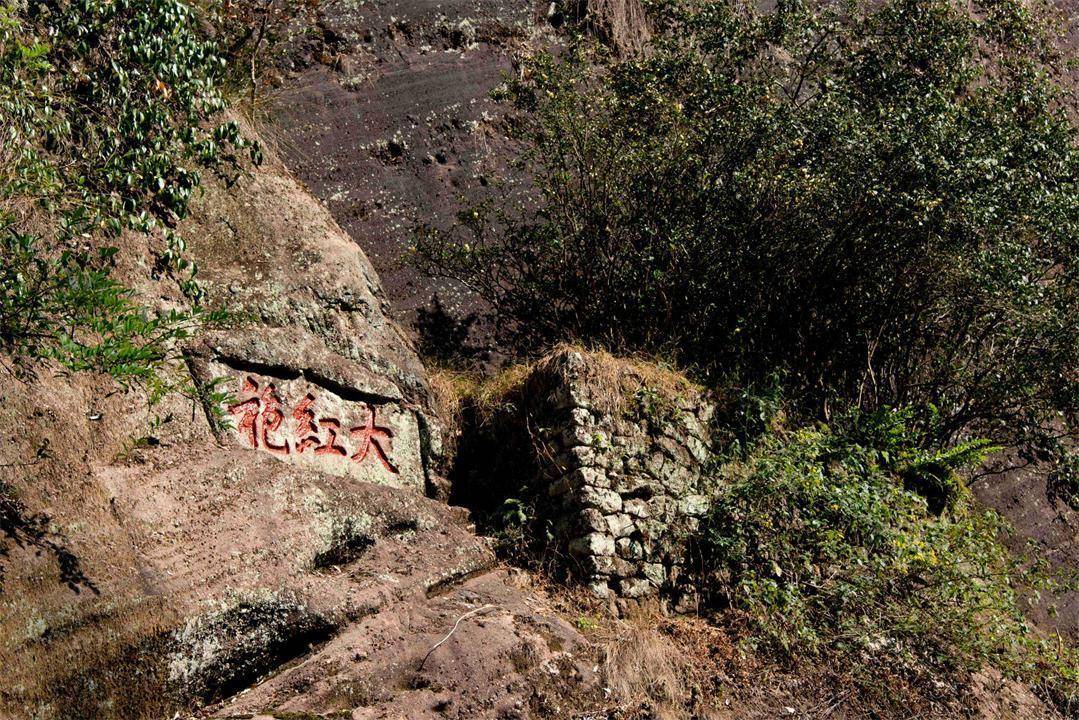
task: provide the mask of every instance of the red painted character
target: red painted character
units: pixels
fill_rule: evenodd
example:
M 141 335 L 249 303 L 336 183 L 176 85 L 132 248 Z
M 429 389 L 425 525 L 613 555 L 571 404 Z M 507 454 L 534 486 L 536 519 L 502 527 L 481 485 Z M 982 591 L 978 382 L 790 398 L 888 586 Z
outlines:
M 293 416 L 298 422 L 296 430 L 296 451 L 301 454 L 309 448 L 318 446 L 320 442 L 318 435 L 318 427 L 315 414 L 311 407 L 315 401 L 315 397 L 309 392 L 293 411 Z
M 249 443 L 254 447 L 258 447 L 256 428 L 256 423 L 260 410 L 260 401 L 258 397 L 253 397 L 228 407 L 228 412 L 233 415 L 241 415 L 236 428 L 239 434 L 248 436 Z M 256 381 L 249 377 L 244 380 L 241 391 L 244 394 L 252 394 L 257 392 L 258 386 Z
M 393 439 L 393 432 L 387 427 L 375 425 L 375 407 L 368 407 L 369 413 L 366 425 L 351 428 L 349 432 L 352 438 L 359 438 L 358 449 L 350 458 L 354 461 L 359 463 L 364 460 L 372 449 L 383 466 L 392 474 L 399 474 L 398 469 L 392 465 L 382 444 L 383 439 L 387 441 Z
M 315 455 L 327 455 L 346 456 L 347 452 L 345 448 L 335 442 L 341 429 L 340 423 L 337 419 L 331 418 L 323 418 L 320 422 L 327 430 L 329 434 L 329 440 L 315 449 Z
M 271 435 L 278 431 L 284 419 L 281 400 L 274 385 L 268 383 L 260 392 L 258 382 L 247 376 L 242 385 L 241 393 L 255 395 L 227 408 L 230 414 L 241 416 L 237 424 L 237 431 L 242 435 L 246 435 L 253 449 L 261 447 L 272 453 L 280 455 L 288 455 L 290 451 L 287 440 L 280 444 L 275 442 Z
M 347 456 L 347 450 L 336 442 L 341 430 L 340 422 L 334 418 L 323 418 L 316 422 L 316 413 L 311 409 L 316 399 L 312 394 L 308 393 L 293 411 L 293 416 L 298 422 L 295 435 L 299 438 L 296 443 L 296 451 L 301 454 L 311 447 L 316 455 L 326 455 Z M 329 435 L 328 441 L 323 444 L 320 438 L 320 425 L 326 429 Z

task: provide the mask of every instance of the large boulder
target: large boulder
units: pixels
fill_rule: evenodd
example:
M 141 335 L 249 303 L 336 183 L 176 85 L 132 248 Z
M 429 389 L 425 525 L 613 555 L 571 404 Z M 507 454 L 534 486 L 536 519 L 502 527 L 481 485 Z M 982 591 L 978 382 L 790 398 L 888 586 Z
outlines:
M 193 215 L 185 233 L 202 270 L 210 304 L 226 309 L 243 324 L 210 334 L 187 352 L 188 366 L 197 384 L 225 391 L 231 397 L 208 412 L 224 415 L 232 444 L 265 452 L 279 459 L 313 469 L 424 491 L 431 452 L 440 446 L 438 424 L 431 411 L 425 372 L 408 340 L 387 316 L 388 308 L 375 272 L 360 247 L 349 239 L 319 202 L 303 191 L 276 162 L 233 191 L 215 187 Z
M 489 586 L 497 565 L 487 541 L 474 535 L 465 513 L 423 496 L 441 443 L 422 366 L 407 339 L 388 317 L 379 282 L 366 256 L 273 157 L 232 190 L 213 183 L 182 229 L 213 306 L 229 309 L 235 322 L 190 344 L 166 379 L 181 390 L 152 405 L 146 393 L 118 388 L 109 378 L 39 367 L 36 376 L 0 385 L 0 426 L 5 436 L 0 466 L 0 717 L 42 720 L 160 718 L 241 692 L 327 647 L 340 656 L 340 637 L 357 636 L 362 618 L 430 617 L 408 640 L 417 647 L 448 631 L 445 615 L 476 600 L 467 587 Z M 519 630 L 517 617 L 539 618 L 520 586 L 499 581 L 489 594 L 500 606 L 486 644 L 536 646 L 537 663 L 564 661 L 543 643 L 543 633 Z M 154 279 L 147 239 L 124 237 L 119 272 L 153 307 L 183 308 L 187 302 L 167 276 Z M 513 664 L 508 654 L 471 659 L 471 670 L 496 677 Z M 367 700 L 337 694 L 307 704 L 347 713 Z M 360 666 L 338 673 L 339 684 L 379 682 Z M 569 626 L 550 620 L 560 648 L 580 640 Z M 282 690 L 259 693 L 259 711 L 282 704 Z M 398 662 L 389 646 L 367 650 L 385 664 Z M 466 707 L 482 689 L 465 687 L 454 700 Z M 423 669 L 435 670 L 455 652 L 450 647 Z M 494 716 L 499 708 L 476 705 L 474 717 Z M 402 683 L 419 669 L 409 665 L 393 683 Z M 502 692 L 511 707 L 525 696 Z

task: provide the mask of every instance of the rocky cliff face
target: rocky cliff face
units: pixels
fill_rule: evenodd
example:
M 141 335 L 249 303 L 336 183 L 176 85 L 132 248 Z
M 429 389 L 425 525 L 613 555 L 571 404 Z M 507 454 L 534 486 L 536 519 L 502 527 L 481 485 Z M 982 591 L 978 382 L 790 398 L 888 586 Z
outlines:
M 430 465 L 438 460 L 440 430 L 430 408 L 426 378 L 412 347 L 390 319 L 376 272 L 323 208 L 274 159 L 235 189 L 212 187 L 184 229 L 213 303 L 229 308 L 241 322 L 187 347 L 173 379 L 194 389 L 149 407 L 141 394 L 121 391 L 104 378 L 61 375 L 46 367 L 28 382 L 8 382 L 1 391 L 0 424 L 9 434 L 0 459 L 0 477 L 7 488 L 0 515 L 0 667 L 0 717 L 68 720 L 74 718 L 161 718 L 185 707 L 222 700 L 270 675 L 275 679 L 214 713 L 292 709 L 347 714 L 367 705 L 402 708 L 401 716 L 424 717 L 441 703 L 456 717 L 494 716 L 497 708 L 527 705 L 552 672 L 588 683 L 589 670 L 568 655 L 581 637 L 496 564 L 488 543 L 471 532 L 464 513 L 423 497 Z M 419 663 L 418 657 L 453 627 L 452 618 L 483 609 L 482 651 L 461 656 L 455 644 Z M 167 280 L 147 281 L 141 240 L 127 238 L 123 253 L 144 296 L 166 308 L 185 302 Z M 505 679 L 506 654 L 524 657 L 497 692 L 474 683 L 485 674 Z M 211 388 L 233 395 L 219 407 L 228 424 L 216 422 Z
M 548 588 L 533 575 L 498 563 L 487 539 L 475 535 L 466 511 L 423 497 L 441 453 L 440 431 L 422 366 L 391 320 L 374 271 L 325 210 L 273 160 L 230 193 L 212 186 L 185 230 L 213 302 L 229 306 L 243 322 L 188 347 L 173 380 L 201 389 L 148 406 L 146 396 L 118 389 L 106 378 L 41 370 L 35 378 L 0 387 L 0 425 L 5 431 L 0 478 L 9 489 L 0 505 L 0 718 L 44 720 L 197 717 L 278 719 L 389 718 L 770 717 L 819 709 L 841 688 L 779 673 L 765 686 L 734 657 L 730 643 L 705 622 L 654 615 L 648 597 L 673 589 L 680 564 L 678 523 L 691 523 L 711 405 L 697 389 L 644 364 L 586 363 L 570 352 L 548 361 L 527 386 L 538 412 L 552 419 L 538 449 L 553 450 L 551 513 L 575 557 L 600 594 L 635 596 L 619 621 L 596 598 Z M 164 308 L 185 302 L 167 280 L 147 280 L 148 249 L 129 237 L 121 255 L 144 296 Z M 991 678 L 998 717 L 1054 717 L 1051 712 L 1014 684 Z M 231 423 L 223 430 L 214 419 L 214 386 L 235 395 L 217 407 Z M 521 479 L 527 461 L 519 455 L 503 482 Z
M 425 281 L 401 259 L 412 243 L 411 231 L 417 221 L 445 228 L 453 221 L 460 195 L 509 170 L 507 162 L 513 155 L 499 127 L 500 110 L 488 95 L 512 69 L 511 56 L 533 40 L 541 43 L 548 28 L 546 21 L 532 22 L 548 10 L 529 0 L 450 1 L 437 4 L 414 0 L 393 0 L 370 3 L 328 3 L 318 11 L 314 42 L 298 42 L 284 50 L 276 89 L 269 93 L 269 114 L 286 163 L 326 206 L 343 228 L 365 249 L 386 286 L 396 318 L 409 322 L 436 297 L 458 318 L 477 308 L 475 300 L 454 284 Z
M 516 0 L 450 1 L 435 6 L 413 0 L 381 0 L 372 4 L 326 3 L 316 40 L 290 49 L 269 104 L 269 115 L 287 164 L 367 254 L 385 283 L 391 316 L 420 341 L 427 335 L 450 337 L 464 329 L 467 345 L 487 347 L 490 329 L 468 322 L 469 313 L 483 308 L 460 287 L 419 277 L 403 258 L 411 242 L 410 230 L 416 220 L 442 228 L 450 226 L 459 196 L 473 193 L 500 174 L 507 176 L 515 188 L 522 179 L 506 162 L 516 154 L 502 133 L 500 109 L 488 96 L 512 67 L 514 55 L 529 47 L 555 45 L 561 24 L 578 20 L 606 39 L 631 47 L 648 33 L 632 0 L 537 3 Z M 973 486 L 980 500 L 1012 521 L 1023 540 L 1032 539 L 1064 566 L 1075 567 L 1075 513 L 1046 489 L 1047 469 L 1030 468 L 1017 473 L 987 476 Z M 1074 639 L 1079 631 L 1079 598 L 1069 596 L 1061 615 L 1038 618 L 1043 625 Z M 1057 2 L 1066 41 L 1074 46 L 1078 37 L 1076 3 L 1071 0 Z

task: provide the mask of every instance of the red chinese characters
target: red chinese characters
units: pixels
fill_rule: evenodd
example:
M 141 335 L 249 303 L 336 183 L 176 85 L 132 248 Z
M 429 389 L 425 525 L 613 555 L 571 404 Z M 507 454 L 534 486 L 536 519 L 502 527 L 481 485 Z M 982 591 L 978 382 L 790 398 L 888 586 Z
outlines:
M 339 419 L 331 417 L 319 417 L 315 411 L 316 397 L 310 392 L 296 405 L 291 414 L 291 420 L 287 425 L 283 402 L 273 384 L 267 383 L 263 388 L 254 378 L 248 377 L 243 381 L 240 401 L 228 407 L 228 412 L 237 418 L 236 429 L 252 448 L 260 448 L 279 456 L 300 455 L 310 452 L 316 456 L 348 457 L 352 462 L 361 463 L 372 454 L 391 475 L 400 473 L 389 457 L 390 443 L 394 435 L 392 429 L 376 424 L 376 408 L 361 403 L 367 414 L 365 423 L 345 431 Z M 351 454 L 344 440 L 356 440 Z
M 250 377 L 243 382 L 242 392 L 253 396 L 227 408 L 230 414 L 241 416 L 236 426 L 239 433 L 246 436 L 253 447 L 261 447 L 274 454 L 281 455 L 288 455 L 290 451 L 288 442 L 279 443 L 272 437 L 279 429 L 284 419 L 281 400 L 273 384 L 268 384 L 260 390 L 257 382 Z
M 311 409 L 315 401 L 315 397 L 309 392 L 293 411 L 293 418 L 297 421 L 296 432 L 296 453 L 304 453 L 308 448 L 319 446 L 318 429 L 315 412 Z
M 392 474 L 399 474 L 397 468 L 392 465 L 381 443 L 392 439 L 393 433 L 389 428 L 375 425 L 375 411 L 374 407 L 368 407 L 369 415 L 365 425 L 350 429 L 350 436 L 359 440 L 359 446 L 357 450 L 351 457 L 354 462 L 362 462 L 373 450 L 377 458 L 386 469 Z
M 297 454 L 302 454 L 313 447 L 315 455 L 330 455 L 347 456 L 347 450 L 336 442 L 341 429 L 340 422 L 334 418 L 323 418 L 317 422 L 315 413 L 312 408 L 315 402 L 315 396 L 308 393 L 301 402 L 297 405 L 292 414 L 297 423 L 295 431 L 296 442 L 295 446 Z M 329 436 L 327 441 L 323 443 L 320 438 L 319 423 L 326 428 Z
M 324 418 L 321 423 L 327 428 L 329 438 L 326 442 L 315 449 L 315 455 L 334 455 L 343 457 L 348 454 L 344 446 L 336 444 L 341 428 L 340 422 L 332 418 Z

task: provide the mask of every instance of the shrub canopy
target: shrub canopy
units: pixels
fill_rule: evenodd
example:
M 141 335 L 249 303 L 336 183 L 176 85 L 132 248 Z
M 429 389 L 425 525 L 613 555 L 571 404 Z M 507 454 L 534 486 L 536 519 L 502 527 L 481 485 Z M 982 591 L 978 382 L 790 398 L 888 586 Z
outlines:
M 995 512 L 975 508 L 956 471 L 978 461 L 992 448 L 976 440 L 944 451 L 922 451 L 908 412 L 883 411 L 869 415 L 840 417 L 834 425 L 767 431 L 750 447 L 718 466 L 716 499 L 696 541 L 695 566 L 701 569 L 702 588 L 715 606 L 743 611 L 750 620 L 750 637 L 785 658 L 806 656 L 843 661 L 863 699 L 889 717 L 925 712 L 903 704 L 933 697 L 932 683 L 991 665 L 1024 681 L 1070 716 L 1079 700 L 1079 660 L 1073 647 L 1046 637 L 1028 624 L 1020 588 L 1052 593 L 1075 589 L 1075 577 L 1055 574 L 1045 557 L 1035 559 L 1013 556 L 1001 541 L 1008 528 Z
M 1016 0 L 959 3 L 952 0 L 897 0 L 824 4 L 782 0 L 767 12 L 730 0 L 653 3 L 655 38 L 643 54 L 615 59 L 584 43 L 562 59 L 543 54 L 529 58 L 503 89 L 531 190 L 513 190 L 464 211 L 453 231 L 421 230 L 417 255 L 427 270 L 461 280 L 490 303 L 512 348 L 527 354 L 562 338 L 605 343 L 617 350 L 668 353 L 711 374 L 757 381 L 779 372 L 803 409 L 827 416 L 839 405 L 931 407 L 940 436 L 950 438 L 970 428 L 1028 448 L 1049 449 L 1072 430 L 1079 401 L 1079 206 L 1075 125 L 1069 120 L 1065 88 L 1055 73 L 1063 64 L 1037 11 Z

